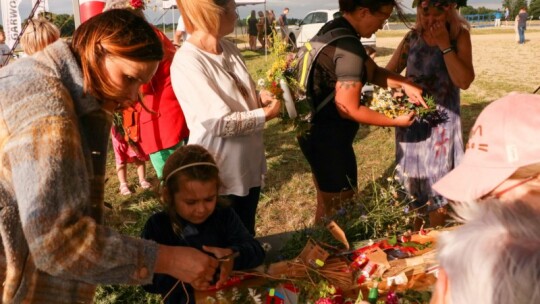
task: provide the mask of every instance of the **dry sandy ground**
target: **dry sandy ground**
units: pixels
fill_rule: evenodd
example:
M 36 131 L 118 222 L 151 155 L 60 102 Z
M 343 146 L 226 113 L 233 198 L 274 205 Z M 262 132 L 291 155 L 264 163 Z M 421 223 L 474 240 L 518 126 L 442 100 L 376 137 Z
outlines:
M 485 102 L 492 101 L 514 90 L 532 93 L 540 84 L 540 31 L 526 31 L 526 42 L 523 46 L 516 43 L 514 33 L 502 30 L 501 33 L 487 34 L 473 34 L 471 37 L 473 49 L 473 60 L 476 76 L 475 80 L 469 89 L 461 94 L 474 94 L 479 102 Z M 376 60 L 378 64 L 384 66 L 390 58 L 392 52 L 401 41 L 401 37 L 377 37 L 377 47 L 381 50 L 380 55 Z

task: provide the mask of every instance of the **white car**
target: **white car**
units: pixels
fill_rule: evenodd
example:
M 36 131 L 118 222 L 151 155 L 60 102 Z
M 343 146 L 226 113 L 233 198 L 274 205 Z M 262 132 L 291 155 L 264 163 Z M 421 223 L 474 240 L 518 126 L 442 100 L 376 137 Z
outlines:
M 318 10 L 309 12 L 299 24 L 288 26 L 290 43 L 297 47 L 301 47 L 306 42 L 315 36 L 325 23 L 342 15 L 336 8 L 331 10 Z M 361 38 L 361 41 L 364 46 L 369 46 L 376 47 L 376 35 L 374 34 L 369 38 Z

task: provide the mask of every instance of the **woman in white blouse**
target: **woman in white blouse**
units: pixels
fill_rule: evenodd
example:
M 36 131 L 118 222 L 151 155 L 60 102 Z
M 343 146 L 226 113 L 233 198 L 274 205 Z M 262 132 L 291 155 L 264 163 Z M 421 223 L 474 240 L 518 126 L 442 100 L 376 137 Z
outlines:
M 176 53 L 171 69 L 171 75 L 173 88 L 184 112 L 190 132 L 188 144 L 198 144 L 208 149 L 215 157 L 220 169 L 220 176 L 222 183 L 219 194 L 227 197 L 251 234 L 255 234 L 255 217 L 263 176 L 266 171 L 266 163 L 263 140 L 263 131 L 265 122 L 278 116 L 281 105 L 269 92 L 263 91 L 259 95 L 239 51 L 234 44 L 222 38 L 233 32 L 237 17 L 235 0 L 183 0 L 178 2 L 188 32 L 191 36 Z

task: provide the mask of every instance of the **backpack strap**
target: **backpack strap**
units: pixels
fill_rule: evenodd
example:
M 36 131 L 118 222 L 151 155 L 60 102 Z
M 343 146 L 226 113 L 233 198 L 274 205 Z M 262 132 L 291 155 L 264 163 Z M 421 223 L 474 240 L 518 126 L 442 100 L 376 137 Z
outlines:
M 310 52 L 314 49 L 316 49 L 316 53 L 313 55 L 312 64 L 308 66 L 307 62 L 309 59 L 308 55 L 303 57 L 304 62 L 301 74 L 300 83 L 304 83 L 306 79 L 312 72 L 313 64 L 320 53 L 324 48 L 333 42 L 339 39 L 346 38 L 352 38 L 359 39 L 357 35 L 352 33 L 351 30 L 344 28 L 337 28 L 329 31 L 319 36 L 314 37 L 313 39 L 305 43 L 306 49 Z M 314 109 L 314 113 L 318 112 L 335 97 L 335 89 Z
M 333 90 L 332 93 L 329 94 L 315 109 L 314 113 L 316 113 L 318 112 L 327 104 L 335 97 L 335 90 Z
M 314 63 L 316 59 L 321 51 L 328 45 L 338 39 L 347 37 L 352 38 L 358 38 L 358 35 L 353 35 L 351 31 L 345 28 L 337 28 L 329 31 L 319 36 L 316 36 L 312 39 L 304 44 L 304 45 L 308 52 L 310 52 L 314 49 L 316 49 L 316 53 L 312 56 L 312 60 Z M 310 58 L 308 55 L 304 55 L 300 83 L 305 83 L 306 79 L 310 74 L 313 64 L 309 65 L 307 64 Z

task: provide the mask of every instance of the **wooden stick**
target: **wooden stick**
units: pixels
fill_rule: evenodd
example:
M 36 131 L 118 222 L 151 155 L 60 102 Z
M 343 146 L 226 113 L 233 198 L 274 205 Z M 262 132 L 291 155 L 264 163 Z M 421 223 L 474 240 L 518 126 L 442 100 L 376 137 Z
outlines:
M 332 220 L 326 225 L 326 227 L 334 237 L 337 240 L 343 244 L 347 250 L 351 247 L 350 246 L 346 236 L 343 230 Z

